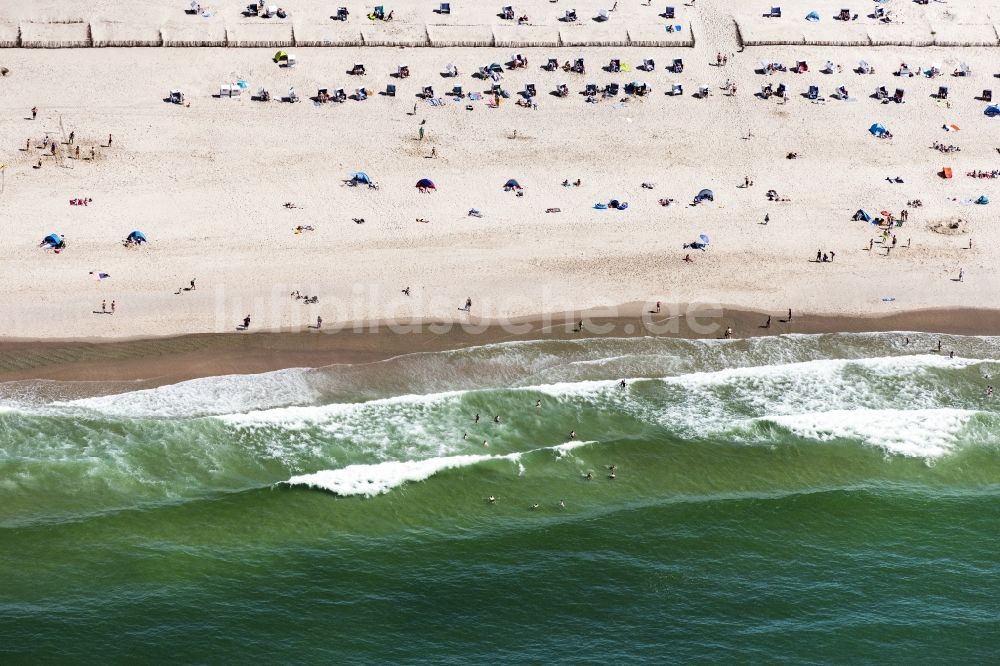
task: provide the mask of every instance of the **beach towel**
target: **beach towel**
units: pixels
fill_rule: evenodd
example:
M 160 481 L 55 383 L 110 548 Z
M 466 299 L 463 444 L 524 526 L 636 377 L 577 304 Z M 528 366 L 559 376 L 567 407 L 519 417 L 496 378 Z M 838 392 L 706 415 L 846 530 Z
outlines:
M 469 94 L 468 98 L 473 101 L 477 101 L 482 99 L 482 94 L 477 92 L 473 92 Z
M 598 203 L 594 205 L 594 208 L 600 210 L 605 210 L 609 208 L 606 204 Z
M 438 106 L 442 106 L 444 105 L 444 101 L 440 98 L 433 98 L 429 100 L 429 104 L 436 107 Z
M 631 66 L 623 62 L 620 66 L 620 72 L 629 72 L 632 70 Z

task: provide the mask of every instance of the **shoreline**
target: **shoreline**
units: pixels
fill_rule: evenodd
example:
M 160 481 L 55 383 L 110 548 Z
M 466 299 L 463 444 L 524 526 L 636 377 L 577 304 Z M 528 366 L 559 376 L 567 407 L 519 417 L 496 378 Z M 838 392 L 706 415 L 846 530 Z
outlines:
M 886 332 L 970 335 L 993 335 L 1000 327 L 1000 309 L 952 308 L 913 310 L 877 316 L 852 316 L 794 313 L 790 325 L 780 314 L 733 308 L 688 307 L 685 314 L 668 314 L 683 310 L 677 306 L 666 306 L 659 316 L 645 310 L 645 304 L 634 303 L 611 309 L 613 316 L 602 315 L 603 310 L 519 318 L 503 324 L 489 321 L 421 323 L 419 332 L 401 334 L 396 326 L 377 321 L 345 325 L 338 331 L 219 333 L 125 339 L 0 339 L 0 383 L 40 380 L 59 382 L 131 382 L 146 388 L 209 376 L 261 373 L 299 367 L 307 368 L 377 362 L 407 354 L 444 351 L 498 343 L 589 338 L 662 337 L 694 339 L 721 338 L 727 326 L 734 329 L 734 339 L 772 335 Z M 582 333 L 573 330 L 581 316 L 586 322 Z M 769 330 L 762 327 L 770 313 L 773 322 Z

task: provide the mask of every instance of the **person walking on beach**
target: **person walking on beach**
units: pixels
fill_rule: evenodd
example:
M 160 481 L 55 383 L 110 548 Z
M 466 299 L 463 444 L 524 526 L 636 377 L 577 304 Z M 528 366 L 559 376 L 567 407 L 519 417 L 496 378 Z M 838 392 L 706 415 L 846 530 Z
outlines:
M 323 321 L 321 316 L 317 316 L 316 327 L 316 329 L 321 329 Z
M 31 112 L 31 119 L 34 120 L 36 119 L 38 111 L 37 107 L 32 107 Z
M 655 307 L 655 313 L 660 313 L 661 311 L 661 302 L 659 301 L 657 301 Z
M 961 267 L 958 276 L 958 281 L 963 283 L 964 279 L 964 269 L 962 268 Z
M 771 325 L 771 316 L 769 315 L 764 325 L 764 329 L 769 329 Z
M 107 146 L 108 147 L 110 148 L 112 144 L 112 135 L 109 133 L 108 139 Z
M 789 324 L 792 320 L 792 310 L 790 307 L 788 310 L 787 322 L 789 322 Z
M 421 142 L 424 138 L 425 132 L 424 127 L 421 126 L 418 131 L 419 135 L 419 139 Z
M 410 288 L 411 287 L 407 286 L 402 291 L 403 294 L 407 296 L 410 296 Z
M 93 161 L 95 159 L 96 153 L 95 149 L 92 145 L 90 152 L 90 159 Z
M 251 321 L 251 317 L 248 313 L 243 320 L 243 326 L 244 330 L 248 330 L 250 326 Z
M 468 297 L 466 301 L 464 309 L 466 310 L 464 311 L 470 312 L 471 311 L 472 301 L 471 297 Z
M 107 311 L 106 304 L 106 300 L 102 300 L 101 309 L 102 313 L 106 313 Z
M 112 299 L 110 312 L 113 316 L 116 310 L 116 301 Z
M 196 281 L 195 279 L 191 279 L 190 282 L 190 290 L 192 291 L 196 290 Z
M 764 221 L 763 224 L 766 225 L 769 223 L 769 215 L 767 212 L 764 217 Z
M 69 145 L 73 145 L 75 137 L 75 131 L 71 131 L 69 135 L 69 139 L 68 141 Z
M 829 254 L 830 257 L 830 261 L 833 262 L 835 257 L 835 252 L 831 250 Z

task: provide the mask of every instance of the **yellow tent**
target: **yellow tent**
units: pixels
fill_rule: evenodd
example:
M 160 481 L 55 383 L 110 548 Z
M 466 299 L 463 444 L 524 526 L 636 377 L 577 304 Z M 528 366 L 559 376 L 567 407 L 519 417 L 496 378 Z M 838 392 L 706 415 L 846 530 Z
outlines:
M 273 60 L 274 62 L 287 61 L 289 55 L 285 51 L 280 50 L 275 53 Z

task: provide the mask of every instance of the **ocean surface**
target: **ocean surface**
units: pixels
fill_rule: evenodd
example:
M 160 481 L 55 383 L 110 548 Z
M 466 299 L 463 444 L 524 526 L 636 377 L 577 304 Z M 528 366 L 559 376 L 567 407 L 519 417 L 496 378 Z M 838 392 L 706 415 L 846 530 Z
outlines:
M 698 341 L 641 338 L 521 342 L 406 356 L 371 364 L 208 378 L 132 392 L 91 383 L 16 382 L 0 388 L 0 663 L 223 663 L 265 659 L 279 663 L 582 663 L 951 664 L 996 663 L 1000 656 L 1000 399 L 985 390 L 1000 374 L 1000 338 L 943 336 L 919 334 L 879 333 Z

